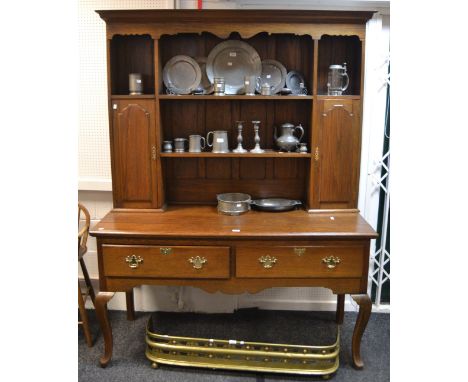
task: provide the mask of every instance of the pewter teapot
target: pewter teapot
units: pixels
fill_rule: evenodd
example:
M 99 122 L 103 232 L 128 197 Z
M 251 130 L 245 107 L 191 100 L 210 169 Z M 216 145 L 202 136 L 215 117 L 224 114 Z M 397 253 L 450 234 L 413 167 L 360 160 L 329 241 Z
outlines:
M 277 137 L 276 125 L 274 131 L 274 136 L 276 144 L 280 150 L 288 151 L 288 152 L 296 150 L 298 144 L 301 140 L 304 134 L 304 130 L 301 124 L 295 126 L 290 123 L 285 123 L 281 125 L 281 136 Z M 301 134 L 299 138 L 293 135 L 296 130 L 300 130 Z

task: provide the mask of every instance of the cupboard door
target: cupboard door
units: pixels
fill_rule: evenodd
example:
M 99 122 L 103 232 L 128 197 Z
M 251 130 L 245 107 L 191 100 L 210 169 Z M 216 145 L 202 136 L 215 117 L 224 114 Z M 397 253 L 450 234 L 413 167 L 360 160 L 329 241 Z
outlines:
M 155 119 L 155 106 L 153 100 L 112 100 L 113 120 L 112 133 L 113 191 L 115 208 L 156 208 L 157 204 L 156 171 L 155 173 L 156 155 Z
M 313 208 L 328 209 L 346 209 L 357 208 L 360 160 L 360 140 L 361 136 L 360 113 L 360 100 L 332 99 L 318 100 L 318 129 L 317 140 L 313 146 L 314 164 L 314 189 Z

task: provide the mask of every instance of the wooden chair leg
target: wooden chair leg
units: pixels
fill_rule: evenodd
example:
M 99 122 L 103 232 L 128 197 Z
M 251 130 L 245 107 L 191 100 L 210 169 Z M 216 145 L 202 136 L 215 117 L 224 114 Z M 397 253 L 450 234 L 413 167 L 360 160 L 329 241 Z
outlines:
M 114 296 L 115 292 L 99 292 L 96 297 L 96 314 L 103 334 L 104 342 L 104 355 L 100 359 L 100 363 L 101 367 L 106 367 L 110 361 L 112 356 L 113 346 L 113 342 L 112 329 L 108 318 L 107 305 L 108 301 Z
M 336 323 L 341 325 L 342 323 L 343 325 L 344 317 L 344 311 L 345 295 L 343 294 L 338 294 L 337 296 L 337 300 L 336 319 Z
M 362 369 L 364 365 L 360 353 L 360 348 L 362 336 L 364 332 L 371 314 L 372 307 L 372 303 L 369 296 L 366 294 L 361 294 L 359 295 L 352 295 L 352 297 L 359 306 L 359 311 L 354 330 L 352 340 L 352 347 L 353 367 L 357 369 Z
M 85 307 L 85 302 L 82 295 L 81 288 L 78 281 L 78 302 L 79 312 L 85 337 L 88 347 L 92 347 L 93 345 L 92 337 L 90 329 L 89 324 L 88 316 Z
M 95 304 L 95 295 L 93 287 L 90 279 L 89 274 L 87 270 L 86 265 L 83 258 L 82 257 L 79 261 L 81 267 L 85 282 L 86 285 L 89 290 L 89 294 L 93 303 L 94 306 Z

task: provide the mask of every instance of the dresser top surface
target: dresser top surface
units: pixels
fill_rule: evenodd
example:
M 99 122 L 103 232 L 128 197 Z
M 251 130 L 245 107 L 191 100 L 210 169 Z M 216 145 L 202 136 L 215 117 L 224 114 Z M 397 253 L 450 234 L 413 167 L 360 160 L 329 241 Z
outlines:
M 246 238 L 344 238 L 375 238 L 377 235 L 373 228 L 356 212 L 318 213 L 309 213 L 303 210 L 298 210 L 280 213 L 251 211 L 239 216 L 230 216 L 218 214 L 215 206 L 171 206 L 165 212 L 129 211 L 111 211 L 98 223 L 90 229 L 90 235 L 100 237 L 118 236 L 137 237 L 167 237 L 178 238 L 185 237 L 231 239 L 239 237 Z

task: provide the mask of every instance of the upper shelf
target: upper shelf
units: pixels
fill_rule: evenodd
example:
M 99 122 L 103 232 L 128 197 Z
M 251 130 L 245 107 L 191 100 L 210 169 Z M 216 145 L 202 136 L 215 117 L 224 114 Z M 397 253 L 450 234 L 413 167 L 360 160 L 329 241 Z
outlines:
M 226 95 L 222 96 L 208 95 L 158 95 L 159 99 L 166 100 L 230 100 L 244 100 L 246 101 L 263 100 L 312 100 L 313 96 L 308 95 L 304 96 L 291 96 L 273 95 L 269 96 L 259 95 L 252 96 L 240 95 Z

